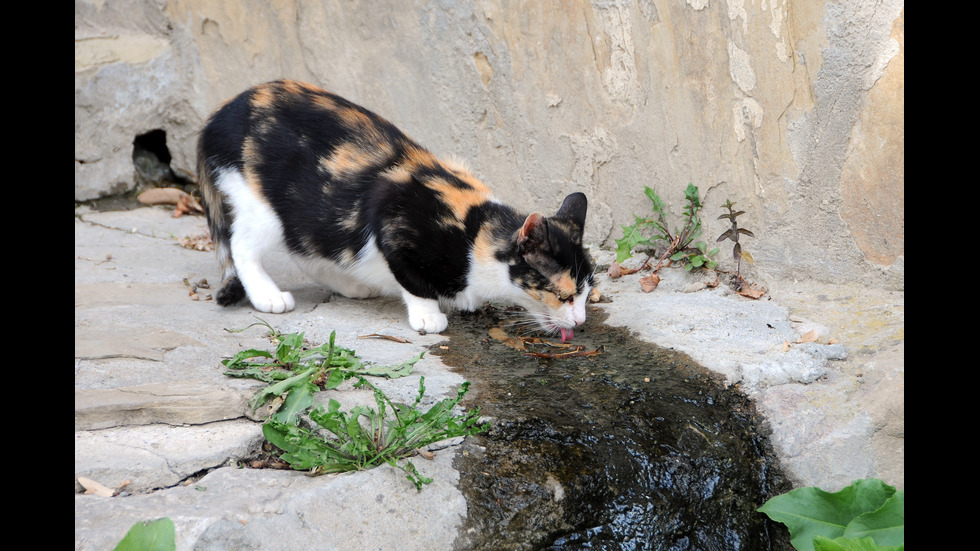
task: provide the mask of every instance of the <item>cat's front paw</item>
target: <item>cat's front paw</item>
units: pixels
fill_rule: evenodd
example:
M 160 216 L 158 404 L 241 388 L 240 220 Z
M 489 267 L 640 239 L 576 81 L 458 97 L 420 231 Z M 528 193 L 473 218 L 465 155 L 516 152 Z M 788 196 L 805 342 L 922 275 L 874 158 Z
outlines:
M 440 312 L 430 313 L 423 315 L 414 316 L 410 314 L 409 318 L 409 322 L 413 330 L 423 333 L 440 333 L 448 327 L 448 319 L 446 315 Z
M 253 307 L 262 312 L 271 313 L 282 313 L 293 310 L 295 306 L 294 298 L 290 292 L 275 292 L 259 297 L 249 297 Z
M 448 326 L 448 319 L 446 315 L 441 312 L 438 301 L 433 299 L 426 299 L 414 296 L 406 291 L 402 295 L 408 311 L 409 323 L 412 329 L 424 333 L 439 333 L 445 330 Z

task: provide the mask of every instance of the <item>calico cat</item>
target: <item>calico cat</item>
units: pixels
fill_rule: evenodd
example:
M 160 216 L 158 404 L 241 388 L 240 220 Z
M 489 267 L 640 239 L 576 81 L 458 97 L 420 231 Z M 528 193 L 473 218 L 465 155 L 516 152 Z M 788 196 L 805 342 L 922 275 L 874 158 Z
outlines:
M 317 87 L 294 81 L 282 80 L 255 86 L 222 105 L 208 120 L 198 141 L 198 173 L 210 229 L 221 267 L 222 283 L 215 300 L 222 306 L 235 305 L 247 297 L 258 311 L 280 313 L 295 308 L 292 293 L 281 291 L 262 266 L 264 253 L 284 247 L 312 279 L 348 297 L 401 296 L 407 308 L 410 327 L 419 332 L 443 332 L 449 323 L 439 304 L 473 311 L 488 300 L 504 300 L 524 307 L 539 329 L 571 339 L 573 328 L 585 321 L 587 299 L 593 286 L 593 263 L 581 244 L 588 200 L 582 193 L 569 194 L 554 216 L 522 215 L 493 198 L 489 189 L 460 164 L 438 159 L 380 116 Z

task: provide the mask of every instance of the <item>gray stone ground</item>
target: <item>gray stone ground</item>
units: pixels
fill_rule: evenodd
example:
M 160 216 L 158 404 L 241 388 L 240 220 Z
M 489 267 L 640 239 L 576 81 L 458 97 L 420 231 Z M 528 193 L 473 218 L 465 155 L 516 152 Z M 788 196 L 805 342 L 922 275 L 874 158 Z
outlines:
M 434 460 L 415 459 L 417 468 L 435 481 L 418 494 L 399 470 L 386 467 L 359 473 L 310 477 L 294 472 L 237 468 L 236 461 L 262 442 L 260 426 L 244 415 L 246 401 L 261 383 L 225 377 L 219 360 L 244 348 L 269 348 L 263 327 L 241 330 L 258 320 L 251 308 L 222 309 L 208 300 L 193 300 L 186 282 L 218 279 L 214 255 L 180 246 L 179 239 L 205 233 L 201 216 L 174 217 L 163 207 L 102 213 L 79 207 L 75 221 L 75 549 L 111 549 L 135 522 L 167 516 L 176 524 L 178 549 L 450 549 L 467 512 L 453 465 L 454 443 L 436 451 Z M 875 475 L 904 488 L 904 293 L 799 282 L 778 284 L 770 295 L 755 301 L 736 296 L 722 286 L 712 289 L 678 270 L 665 270 L 662 286 L 652 293 L 641 293 L 635 276 L 614 280 L 599 276 L 601 292 L 612 301 L 595 306 L 609 313 L 609 324 L 632 327 L 641 338 L 683 351 L 750 394 L 772 426 L 774 443 L 785 468 L 796 484 L 835 490 L 858 478 Z M 419 336 L 408 328 L 400 302 L 387 299 L 358 301 L 335 297 L 323 303 L 324 293 L 284 262 L 286 276 L 277 278 L 297 299 L 297 310 L 284 315 L 260 315 L 282 332 L 303 331 L 311 342 L 324 342 L 335 329 L 338 345 L 355 349 L 362 358 L 379 363 L 399 363 L 444 340 L 440 335 Z M 426 378 L 427 401 L 450 396 L 464 379 L 443 366 L 436 356 L 425 356 L 410 378 L 379 382 L 386 393 L 404 401 L 414 396 L 420 374 Z M 89 478 L 113 489 L 123 485 L 127 495 L 109 498 L 83 494 L 77 478 Z M 784 344 L 813 329 L 820 335 L 820 344 Z M 411 340 L 410 344 L 356 337 L 378 332 Z M 345 405 L 370 398 L 348 387 L 341 400 Z M 610 253 L 596 251 L 601 263 L 611 260 Z

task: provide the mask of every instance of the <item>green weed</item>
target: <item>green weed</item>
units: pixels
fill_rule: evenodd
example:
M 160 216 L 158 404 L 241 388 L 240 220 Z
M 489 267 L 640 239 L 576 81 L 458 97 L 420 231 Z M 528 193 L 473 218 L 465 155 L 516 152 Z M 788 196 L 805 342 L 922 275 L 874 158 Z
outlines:
M 397 378 L 410 375 L 414 364 L 422 358 L 424 353 L 397 366 L 377 366 L 362 362 L 353 350 L 336 346 L 334 331 L 327 343 L 311 347 L 305 346 L 303 333 L 281 334 L 265 322 L 260 322 L 269 329 L 277 344 L 273 351 L 254 349 L 245 350 L 222 362 L 228 376 L 252 378 L 269 383 L 249 400 L 253 412 L 264 405 L 271 412 L 262 429 L 267 440 L 283 452 L 280 458 L 295 469 L 317 474 L 344 472 L 371 468 L 387 463 L 402 469 L 418 490 L 431 480 L 420 475 L 410 461 L 400 466 L 395 462 L 416 454 L 420 448 L 445 439 L 476 434 L 489 429 L 489 425 L 479 423 L 479 409 L 457 413 L 456 409 L 470 386 L 464 382 L 455 398 L 442 400 L 423 412 L 418 408 L 424 396 L 424 378 L 420 378 L 418 394 L 412 405 L 395 403 L 365 377 Z M 334 389 L 349 379 L 356 379 L 355 388 L 366 387 L 373 391 L 377 408 L 358 406 L 342 412 L 340 403 L 330 398 L 327 407 L 314 407 L 316 392 Z M 308 419 L 312 428 L 300 426 Z
M 702 232 L 700 216 L 702 205 L 697 187 L 690 183 L 685 190 L 685 204 L 682 217 L 682 225 L 671 231 L 664 202 L 652 187 L 644 186 L 644 193 L 652 204 L 654 216 L 645 218 L 634 215 L 635 223 L 629 226 L 622 226 L 623 237 L 617 240 L 617 254 L 616 263 L 620 264 L 633 256 L 634 250 L 638 248 L 659 249 L 663 251 L 654 273 L 668 260 L 678 262 L 688 271 L 701 268 L 712 269 L 718 264 L 712 257 L 719 249 L 709 250 L 705 242 L 697 241 Z M 647 260 L 643 263 L 644 267 L 648 264 L 652 257 L 648 256 Z
M 487 430 L 490 426 L 479 423 L 479 410 L 470 410 L 461 414 L 455 413 L 455 408 L 466 394 L 469 384 L 464 382 L 455 398 L 442 400 L 423 412 L 418 407 L 424 395 L 424 377 L 420 379 L 419 390 L 414 404 L 410 405 L 394 403 L 379 389 L 364 378 L 357 375 L 357 386 L 367 386 L 373 389 L 376 407 L 358 406 L 345 413 L 337 400 L 330 399 L 327 407 L 320 406 L 310 412 L 309 417 L 322 431 L 310 430 L 300 426 L 271 419 L 263 426 L 263 433 L 268 441 L 284 451 L 281 458 L 295 469 L 308 471 L 312 474 L 334 473 L 369 469 L 386 463 L 401 469 L 418 490 L 432 479 L 421 476 L 410 461 L 400 466 L 396 461 L 415 455 L 419 449 L 445 439 L 476 434 Z

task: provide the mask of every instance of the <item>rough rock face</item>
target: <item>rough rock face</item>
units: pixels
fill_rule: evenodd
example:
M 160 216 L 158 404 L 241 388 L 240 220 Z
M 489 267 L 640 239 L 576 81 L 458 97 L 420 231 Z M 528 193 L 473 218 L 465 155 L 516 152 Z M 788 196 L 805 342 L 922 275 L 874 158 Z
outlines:
M 890 0 L 872 5 L 859 0 L 796 2 L 606 0 L 523 3 L 519 8 L 500 0 L 452 0 L 411 4 L 396 1 L 307 3 L 294 0 L 248 0 L 233 2 L 75 1 L 75 200 L 81 201 L 133 189 L 133 140 L 146 133 L 162 129 L 174 172 L 193 173 L 194 139 L 205 117 L 224 100 L 255 83 L 281 77 L 303 79 L 331 89 L 387 117 L 437 153 L 463 156 L 503 200 L 540 209 L 554 209 L 566 192 L 583 191 L 591 197 L 588 241 L 607 244 L 620 235 L 619 225 L 649 212 L 642 186 L 655 187 L 679 216 L 687 183 L 697 184 L 706 208 L 704 237 L 711 241 L 726 228 L 716 218 L 727 198 L 748 212 L 739 221 L 757 235 L 745 245 L 755 259 L 755 277 L 859 282 L 891 288 L 904 286 L 904 1 Z

